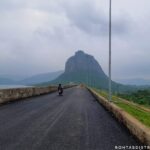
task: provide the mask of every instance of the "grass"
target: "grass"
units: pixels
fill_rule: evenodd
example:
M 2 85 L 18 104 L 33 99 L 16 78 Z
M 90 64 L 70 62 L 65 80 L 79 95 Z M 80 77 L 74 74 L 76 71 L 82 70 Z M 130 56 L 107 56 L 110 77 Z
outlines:
M 115 103 L 115 104 L 127 112 L 131 115 L 133 116 L 141 122 L 147 126 L 150 127 L 150 112 L 147 112 L 132 105 L 126 104 L 122 102 L 117 102 L 119 103 Z
M 126 103 L 126 102 L 122 100 L 118 97 L 114 95 L 112 95 L 112 102 L 121 108 L 128 113 L 134 117 L 142 123 L 148 127 L 150 127 L 150 112 L 144 110 L 138 106 L 133 103 Z M 102 96 L 106 98 L 107 99 L 108 99 L 108 95 L 106 91 L 104 91 L 97 89 L 93 89 Z
M 122 94 L 124 93 L 120 94 L 122 93 L 117 94 L 118 97 L 123 97 L 121 98 L 126 99 L 135 103 L 148 107 L 150 107 L 150 90 L 148 89 L 144 89 L 146 90 L 139 90 L 135 92 L 130 93 L 126 93 Z

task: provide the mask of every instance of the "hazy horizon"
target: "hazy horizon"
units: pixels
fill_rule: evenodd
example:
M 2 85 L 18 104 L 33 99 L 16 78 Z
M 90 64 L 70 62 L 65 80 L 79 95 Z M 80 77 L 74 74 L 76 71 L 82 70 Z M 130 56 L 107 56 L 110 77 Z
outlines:
M 64 70 L 66 60 L 75 53 L 79 49 L 83 50 L 87 53 L 94 56 L 101 66 L 106 74 L 108 74 L 108 0 L 83 0 L 82 2 L 79 0 L 58 0 L 57 2 L 54 0 L 49 1 L 33 0 L 28 1 L 24 0 L 21 1 L 17 0 L 0 0 L 0 18 L 1 22 L 0 27 L 0 74 L 28 75 L 28 76 L 42 73 L 59 71 L 60 70 Z M 149 17 L 150 11 L 149 7 L 150 5 L 150 1 L 146 0 L 141 1 L 131 0 L 112 0 L 112 79 L 124 79 L 137 78 L 150 79 L 150 68 L 149 70 L 150 62 L 150 51 L 149 49 L 150 45 L 149 41 L 150 35 L 149 25 L 150 23 Z

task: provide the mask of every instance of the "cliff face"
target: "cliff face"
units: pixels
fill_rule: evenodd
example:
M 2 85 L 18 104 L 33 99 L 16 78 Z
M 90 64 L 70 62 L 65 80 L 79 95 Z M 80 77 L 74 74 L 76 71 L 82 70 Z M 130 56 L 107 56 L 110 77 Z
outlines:
M 93 56 L 87 54 L 80 50 L 76 52 L 74 56 L 70 57 L 67 61 L 65 65 L 65 70 L 63 74 L 62 74 L 57 78 L 51 82 L 44 83 L 47 85 L 51 84 L 55 84 L 62 83 L 62 84 L 75 83 L 79 84 L 82 83 L 87 85 L 90 86 L 103 89 L 106 90 L 108 90 L 108 77 L 104 72 L 99 64 L 95 59 Z M 117 83 L 113 81 L 111 81 L 112 83 L 112 91 L 115 92 L 122 92 L 135 91 L 137 88 L 133 86 L 128 86 Z
M 55 80 L 54 79 L 54 83 L 67 83 L 71 82 L 76 83 L 82 83 L 86 84 L 90 86 L 98 87 L 102 88 L 107 89 L 108 85 L 108 77 L 106 76 L 98 62 L 97 62 L 93 56 L 87 54 L 80 50 L 76 52 L 74 56 L 70 57 L 67 61 L 65 67 L 65 72 L 61 75 Z
M 98 63 L 93 56 L 87 54 L 82 51 L 77 51 L 74 56 L 71 57 L 67 60 L 65 68 L 65 73 L 78 72 L 83 72 L 83 71 L 87 73 L 90 72 L 100 73 L 102 77 L 103 76 L 106 76 L 103 71 L 101 67 Z

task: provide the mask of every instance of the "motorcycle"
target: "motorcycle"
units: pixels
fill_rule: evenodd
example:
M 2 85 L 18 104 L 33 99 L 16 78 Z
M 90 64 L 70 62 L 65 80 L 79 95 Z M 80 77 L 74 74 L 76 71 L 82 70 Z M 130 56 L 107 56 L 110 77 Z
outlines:
M 63 95 L 63 91 L 64 90 L 60 89 L 58 91 L 59 96 L 62 96 Z

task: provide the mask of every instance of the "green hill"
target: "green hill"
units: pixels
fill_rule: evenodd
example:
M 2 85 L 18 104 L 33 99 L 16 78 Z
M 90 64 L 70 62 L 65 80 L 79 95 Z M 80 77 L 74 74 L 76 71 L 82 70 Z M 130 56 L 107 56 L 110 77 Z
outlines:
M 77 51 L 74 56 L 70 57 L 67 61 L 65 65 L 65 72 L 62 74 L 57 78 L 51 82 L 43 83 L 46 84 L 51 84 L 49 83 L 55 84 L 61 83 L 63 84 L 74 83 L 81 84 L 79 83 L 87 84 L 87 85 L 95 87 L 104 89 L 108 89 L 108 78 L 104 72 L 103 71 L 101 67 L 98 63 L 93 56 L 87 54 L 82 51 Z M 114 87 L 114 89 L 119 85 L 114 82 L 112 82 L 112 86 Z
M 54 80 L 50 82 L 43 83 L 43 85 L 53 84 L 57 84 L 62 83 L 62 84 L 75 83 L 79 84 L 82 83 L 92 87 L 95 87 L 101 89 L 108 90 L 108 77 L 104 72 L 102 69 L 102 68 L 94 57 L 90 55 L 83 52 L 83 51 L 80 50 L 76 52 L 74 56 L 70 57 L 67 61 L 65 65 L 65 69 L 64 73 Z M 111 81 L 112 83 L 112 91 L 115 92 L 120 93 L 130 91 L 134 91 L 138 89 L 138 87 L 136 86 L 132 86 L 124 85 Z
M 46 82 L 51 81 L 55 79 L 61 74 L 64 72 L 62 71 L 59 71 L 55 72 L 51 72 L 47 73 L 39 74 L 26 78 L 23 80 L 17 82 L 18 84 L 25 85 L 29 85 L 38 84 L 42 82 Z

